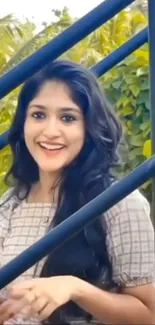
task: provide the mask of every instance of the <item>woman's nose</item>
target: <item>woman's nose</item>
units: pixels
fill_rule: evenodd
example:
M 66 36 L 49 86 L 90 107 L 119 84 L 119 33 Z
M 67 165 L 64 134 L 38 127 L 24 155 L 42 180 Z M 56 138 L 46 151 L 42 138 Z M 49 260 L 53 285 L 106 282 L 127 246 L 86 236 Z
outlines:
M 49 123 L 46 123 L 44 131 L 44 135 L 51 138 L 52 137 L 56 137 L 60 136 L 61 132 L 60 123 L 54 119 L 51 119 L 47 122 Z

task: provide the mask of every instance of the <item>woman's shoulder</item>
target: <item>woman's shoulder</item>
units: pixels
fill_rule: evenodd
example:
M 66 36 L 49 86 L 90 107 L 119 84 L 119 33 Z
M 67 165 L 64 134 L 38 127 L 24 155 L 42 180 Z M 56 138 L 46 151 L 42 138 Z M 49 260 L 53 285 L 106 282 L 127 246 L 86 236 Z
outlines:
M 105 213 L 105 221 L 109 224 L 107 225 L 111 226 L 117 222 L 125 222 L 125 220 L 129 222 L 138 218 L 139 219 L 147 222 L 150 221 L 150 205 L 148 201 L 145 197 L 139 190 L 135 190 L 130 194 L 111 208 Z
M 14 203 L 18 203 L 18 201 L 17 197 L 15 193 L 15 189 L 16 188 L 12 187 L 7 190 L 6 191 L 0 198 L 0 214 L 2 211 L 6 211 L 11 210 L 11 209 L 14 204 Z
M 8 201 L 13 197 L 14 191 L 14 187 L 12 187 L 10 188 L 4 192 L 0 198 L 0 205 L 6 204 L 4 203 Z

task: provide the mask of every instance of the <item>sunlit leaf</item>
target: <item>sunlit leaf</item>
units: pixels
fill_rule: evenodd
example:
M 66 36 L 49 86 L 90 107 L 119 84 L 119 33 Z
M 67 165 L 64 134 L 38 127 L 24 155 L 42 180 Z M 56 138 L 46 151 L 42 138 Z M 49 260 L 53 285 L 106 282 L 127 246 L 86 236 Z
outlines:
M 145 141 L 143 148 L 143 154 L 146 158 L 150 158 L 152 155 L 152 151 L 151 140 L 146 140 L 148 141 Z

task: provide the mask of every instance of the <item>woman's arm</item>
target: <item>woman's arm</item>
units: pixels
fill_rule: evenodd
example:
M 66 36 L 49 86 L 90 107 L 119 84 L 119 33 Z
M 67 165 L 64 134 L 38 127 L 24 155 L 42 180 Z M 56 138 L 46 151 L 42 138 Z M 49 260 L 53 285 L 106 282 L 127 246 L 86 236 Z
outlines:
M 155 291 L 154 286 L 150 284 L 134 288 L 124 289 L 121 294 L 111 293 L 104 291 L 93 286 L 86 282 L 82 281 L 73 296 L 73 301 L 86 311 L 105 324 L 130 324 L 128 325 L 137 324 L 151 324 L 149 325 L 155 324 Z
M 0 306 L 0 323 L 2 323 L 14 315 L 23 311 L 25 307 L 31 307 L 32 316 L 37 313 L 40 320 L 42 321 L 48 318 L 55 310 L 69 301 L 73 301 L 84 310 L 91 314 L 94 318 L 102 323 L 107 325 L 111 324 L 116 325 L 120 324 L 135 325 L 151 325 L 155 324 L 154 310 L 155 302 L 155 291 L 152 284 L 142 286 L 123 290 L 122 294 L 110 293 L 100 289 L 78 278 L 70 276 L 58 276 L 56 277 L 34 279 L 13 285 L 10 292 L 12 300 L 12 303 L 7 302 Z
M 83 283 L 76 292 L 73 300 L 82 308 L 93 315 L 95 318 L 99 319 L 106 324 L 155 324 L 155 289 L 151 283 L 153 282 L 154 252 L 154 231 L 150 219 L 150 210 L 149 205 L 145 198 L 141 195 L 139 191 L 135 191 L 123 200 L 113 208 L 102 218 L 104 227 L 106 219 L 107 229 L 106 244 L 113 271 L 113 281 L 123 288 L 120 294 L 105 292 L 87 283 Z

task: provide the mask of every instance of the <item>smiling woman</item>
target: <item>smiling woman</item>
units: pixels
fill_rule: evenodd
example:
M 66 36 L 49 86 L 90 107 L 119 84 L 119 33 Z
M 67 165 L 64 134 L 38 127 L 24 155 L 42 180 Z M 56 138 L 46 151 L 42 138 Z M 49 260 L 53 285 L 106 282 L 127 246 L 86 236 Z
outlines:
M 79 65 L 68 61 L 54 61 L 26 82 L 21 91 L 15 116 L 10 132 L 9 141 L 13 155 L 13 162 L 6 179 L 7 183 L 13 181 L 12 187 L 2 199 L 2 203 L 0 207 L 0 233 L 1 265 L 5 264 L 15 257 L 72 214 L 113 184 L 116 180 L 112 173 L 112 167 L 119 162 L 118 146 L 122 135 L 121 125 L 105 97 L 96 79 L 91 72 Z M 8 290 L 4 289 L 5 300 L 0 303 L 0 324 L 39 324 L 43 321 L 48 324 L 78 324 L 85 325 L 89 323 L 112 324 L 155 324 L 154 315 L 155 296 L 153 284 L 154 252 L 154 232 L 150 219 L 150 211 L 148 203 L 138 190 L 128 196 L 70 240 L 57 251 L 53 252 L 19 277 Z

